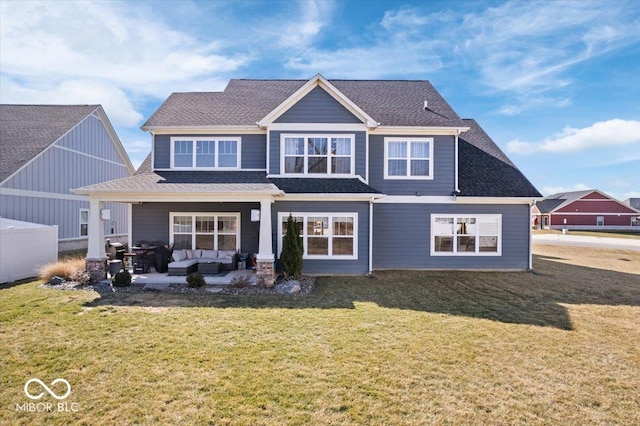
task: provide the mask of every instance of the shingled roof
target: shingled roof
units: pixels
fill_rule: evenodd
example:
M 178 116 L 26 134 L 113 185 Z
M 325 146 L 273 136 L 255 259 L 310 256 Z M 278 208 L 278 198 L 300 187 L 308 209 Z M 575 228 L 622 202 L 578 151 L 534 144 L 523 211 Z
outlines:
M 95 111 L 100 105 L 21 105 L 1 104 L 0 109 L 0 183 L 6 179 L 50 145 L 55 142 L 88 115 Z
M 199 92 L 173 93 L 144 124 L 141 128 L 164 127 L 214 126 L 220 125 L 239 126 L 253 126 L 309 81 L 307 80 L 231 80 L 223 92 Z M 382 125 L 391 126 L 463 126 L 461 119 L 430 83 L 422 80 L 328 80 L 331 84 L 350 100 Z M 424 109 L 424 101 L 428 101 L 428 109 Z
M 543 197 L 539 192 L 484 131 L 475 120 L 464 118 L 463 122 L 469 127 L 469 131 L 461 134 L 459 141 L 459 187 L 461 196 L 504 197 Z

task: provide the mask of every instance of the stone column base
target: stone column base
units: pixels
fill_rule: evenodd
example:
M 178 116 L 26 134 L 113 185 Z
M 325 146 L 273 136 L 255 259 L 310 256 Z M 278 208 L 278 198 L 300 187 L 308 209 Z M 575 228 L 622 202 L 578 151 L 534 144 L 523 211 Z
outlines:
M 257 260 L 256 270 L 256 274 L 258 279 L 258 284 L 263 285 L 268 288 L 272 287 L 274 284 L 274 277 L 273 260 Z
M 92 259 L 86 258 L 86 272 L 90 275 L 91 279 L 91 283 L 96 283 L 106 279 L 106 275 L 107 269 L 106 259 Z

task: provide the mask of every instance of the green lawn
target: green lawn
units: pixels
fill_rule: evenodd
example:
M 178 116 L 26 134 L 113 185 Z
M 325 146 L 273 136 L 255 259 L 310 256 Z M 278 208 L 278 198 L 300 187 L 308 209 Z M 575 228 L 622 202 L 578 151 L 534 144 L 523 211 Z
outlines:
M 40 289 L 38 281 L 0 289 L 0 424 L 244 424 L 248 425 L 319 424 L 640 424 L 640 252 L 606 251 L 611 258 L 604 268 L 575 265 L 589 261 L 544 245 L 534 264 L 537 273 L 417 272 L 384 272 L 374 278 L 356 277 L 320 278 L 311 296 L 270 297 L 245 297 L 162 294 L 115 294 L 101 297 L 94 292 L 72 292 Z M 26 380 L 35 377 L 48 384 L 58 377 L 68 379 L 73 389 L 65 403 L 75 403 L 76 412 L 16 412 L 16 405 L 29 402 L 23 391 Z M 602 260 L 604 251 L 582 251 Z M 47 393 L 40 402 L 58 403 Z M 42 391 L 35 383 L 31 393 Z

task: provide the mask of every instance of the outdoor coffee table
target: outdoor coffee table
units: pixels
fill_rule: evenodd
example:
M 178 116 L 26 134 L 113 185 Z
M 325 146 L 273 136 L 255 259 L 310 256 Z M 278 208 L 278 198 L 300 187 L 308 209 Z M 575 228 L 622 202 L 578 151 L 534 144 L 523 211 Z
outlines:
M 198 265 L 198 272 L 202 274 L 215 274 L 219 273 L 220 269 L 220 263 L 214 262 L 209 262 L 205 263 L 199 262 Z

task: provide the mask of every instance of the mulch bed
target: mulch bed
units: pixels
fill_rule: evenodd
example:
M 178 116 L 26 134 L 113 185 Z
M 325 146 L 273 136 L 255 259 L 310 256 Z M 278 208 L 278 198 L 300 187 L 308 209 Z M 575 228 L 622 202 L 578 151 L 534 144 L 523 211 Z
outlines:
M 49 284 L 51 283 L 42 284 L 40 288 L 57 290 L 80 291 L 94 291 L 101 294 L 122 293 L 144 293 L 148 292 L 167 293 L 220 295 L 279 295 L 274 288 L 267 288 L 256 285 L 238 288 L 229 285 L 221 286 L 218 285 L 214 286 L 209 285 L 199 288 L 192 288 L 184 283 L 169 284 L 166 288 L 161 290 L 154 288 L 145 288 L 146 284 L 135 284 L 125 287 L 119 287 L 113 286 L 109 283 L 88 284 L 84 285 L 71 281 L 65 281 L 57 285 Z M 307 295 L 312 293 L 316 278 L 305 276 L 299 279 L 301 290 L 293 295 Z M 207 289 L 212 288 L 220 289 L 220 292 L 212 292 Z

